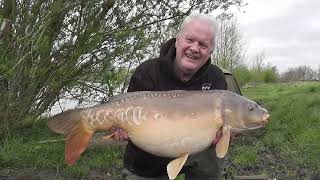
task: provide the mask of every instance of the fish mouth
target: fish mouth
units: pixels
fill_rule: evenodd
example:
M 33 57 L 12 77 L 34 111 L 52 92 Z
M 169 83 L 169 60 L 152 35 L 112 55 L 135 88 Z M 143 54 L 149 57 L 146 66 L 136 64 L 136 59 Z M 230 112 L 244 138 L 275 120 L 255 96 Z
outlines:
M 265 127 L 268 122 L 270 115 L 269 113 L 265 113 L 260 120 L 260 121 L 254 124 L 253 124 L 250 126 L 245 127 L 241 128 L 232 128 L 231 131 L 238 133 L 249 130 L 253 130 Z
M 262 125 L 258 124 L 260 125 L 255 125 L 250 127 L 242 128 L 232 128 L 231 131 L 234 132 L 238 133 L 249 130 L 253 130 L 258 129 L 266 126 L 264 125 Z
M 268 122 L 270 115 L 269 113 L 265 113 L 262 118 L 261 123 L 261 124 L 265 126 Z

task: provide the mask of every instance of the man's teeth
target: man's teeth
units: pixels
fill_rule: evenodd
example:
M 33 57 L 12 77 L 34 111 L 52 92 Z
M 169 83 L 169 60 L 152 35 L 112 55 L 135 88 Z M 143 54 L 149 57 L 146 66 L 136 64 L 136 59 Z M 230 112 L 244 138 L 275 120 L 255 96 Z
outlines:
M 185 55 L 189 58 L 193 59 L 197 59 L 197 57 L 196 56 L 188 55 L 189 54 Z

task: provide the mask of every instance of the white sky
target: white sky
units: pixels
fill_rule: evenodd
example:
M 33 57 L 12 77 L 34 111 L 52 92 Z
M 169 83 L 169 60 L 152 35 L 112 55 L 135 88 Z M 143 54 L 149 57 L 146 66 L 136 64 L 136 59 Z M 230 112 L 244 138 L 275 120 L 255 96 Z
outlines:
M 246 42 L 248 59 L 252 58 L 255 55 L 264 51 L 266 56 L 265 63 L 269 62 L 277 67 L 280 72 L 284 72 L 291 67 L 296 67 L 302 65 L 308 65 L 315 69 L 319 68 L 320 62 L 320 0 L 243 0 L 249 4 L 240 10 L 246 11 L 243 13 L 237 11 L 236 16 L 240 25 L 240 30 L 243 34 Z

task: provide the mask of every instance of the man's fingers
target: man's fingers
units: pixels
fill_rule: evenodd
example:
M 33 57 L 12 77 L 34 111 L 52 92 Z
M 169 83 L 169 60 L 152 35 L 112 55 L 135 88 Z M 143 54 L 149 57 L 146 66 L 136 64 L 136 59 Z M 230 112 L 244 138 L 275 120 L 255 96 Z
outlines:
M 114 136 L 113 137 L 115 140 L 122 141 L 128 140 L 128 136 L 126 132 L 122 129 L 111 129 L 111 133 L 112 131 L 114 132 Z
M 115 140 L 119 140 L 120 139 L 118 130 L 115 130 L 114 133 L 114 138 Z

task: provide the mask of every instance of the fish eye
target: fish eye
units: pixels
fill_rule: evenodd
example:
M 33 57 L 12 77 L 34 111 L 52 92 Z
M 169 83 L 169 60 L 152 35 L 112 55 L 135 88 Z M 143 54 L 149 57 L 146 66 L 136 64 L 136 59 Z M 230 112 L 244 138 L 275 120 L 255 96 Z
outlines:
M 247 108 L 251 111 L 255 110 L 254 109 L 254 107 L 250 106 Z

